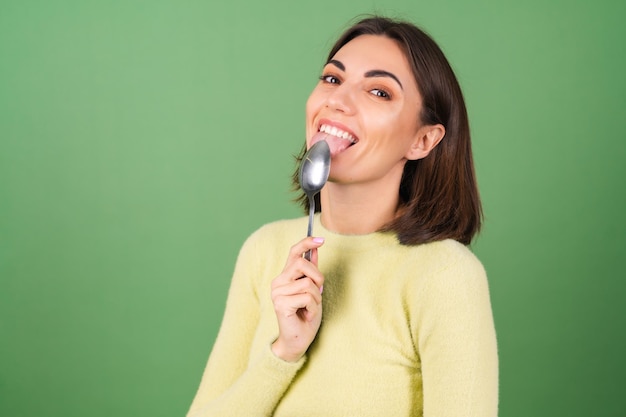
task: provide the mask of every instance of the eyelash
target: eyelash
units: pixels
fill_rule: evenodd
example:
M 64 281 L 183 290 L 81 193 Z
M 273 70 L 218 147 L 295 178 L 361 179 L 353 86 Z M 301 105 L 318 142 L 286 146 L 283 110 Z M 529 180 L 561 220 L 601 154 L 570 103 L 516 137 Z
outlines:
M 373 94 L 376 96 L 382 98 L 386 100 L 390 100 L 392 95 L 385 90 L 377 88 L 374 89 L 373 89 L 369 92 L 378 92 L 378 94 Z
M 375 96 L 385 100 L 391 100 L 392 96 L 387 90 L 379 88 L 375 88 L 369 91 Z M 337 76 L 326 74 L 319 77 L 319 78 L 323 83 L 332 84 L 341 84 L 340 80 Z
M 319 78 L 322 82 L 332 84 L 340 84 L 339 78 L 333 75 L 321 75 Z M 331 78 L 337 81 L 333 82 L 332 82 L 328 80 L 331 79 Z

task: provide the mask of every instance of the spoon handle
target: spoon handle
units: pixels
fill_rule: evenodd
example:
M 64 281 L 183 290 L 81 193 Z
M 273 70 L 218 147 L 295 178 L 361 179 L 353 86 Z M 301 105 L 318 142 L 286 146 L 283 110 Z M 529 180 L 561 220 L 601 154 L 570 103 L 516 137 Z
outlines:
M 307 232 L 307 237 L 311 237 L 312 235 L 313 224 L 315 209 L 315 202 L 314 195 L 310 195 L 308 196 L 309 200 L 309 216 Z M 309 250 L 305 253 L 304 258 L 308 261 L 312 260 L 311 259 L 311 250 Z

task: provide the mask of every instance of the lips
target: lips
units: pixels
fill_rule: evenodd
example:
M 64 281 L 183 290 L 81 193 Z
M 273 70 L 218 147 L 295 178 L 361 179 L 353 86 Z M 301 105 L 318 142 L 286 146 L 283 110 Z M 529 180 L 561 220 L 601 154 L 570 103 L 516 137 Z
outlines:
M 329 145 L 332 158 L 358 142 L 358 138 L 346 128 L 342 126 L 339 126 L 335 123 L 331 123 L 323 120 L 320 124 L 318 131 L 312 138 L 311 145 L 321 140 L 326 140 Z

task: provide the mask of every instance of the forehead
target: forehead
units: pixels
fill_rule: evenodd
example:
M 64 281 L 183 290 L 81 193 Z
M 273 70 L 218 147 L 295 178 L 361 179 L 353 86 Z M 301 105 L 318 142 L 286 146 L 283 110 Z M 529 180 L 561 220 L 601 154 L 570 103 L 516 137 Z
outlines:
M 339 49 L 333 58 L 342 62 L 346 67 L 346 71 L 358 68 L 349 68 L 349 66 L 363 66 L 365 70 L 378 69 L 386 70 L 394 73 L 398 76 L 403 75 L 413 78 L 410 66 L 406 56 L 404 52 L 396 41 L 385 36 L 379 35 L 362 35 L 353 39 Z

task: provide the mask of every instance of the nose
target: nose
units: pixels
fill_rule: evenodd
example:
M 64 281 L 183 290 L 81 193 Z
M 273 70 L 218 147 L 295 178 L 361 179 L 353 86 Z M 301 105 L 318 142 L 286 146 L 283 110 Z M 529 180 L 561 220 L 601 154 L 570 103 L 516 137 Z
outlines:
M 325 106 L 332 110 L 348 114 L 353 114 L 355 109 L 354 102 L 353 91 L 347 83 L 343 83 L 335 87 L 331 93 L 327 97 Z

